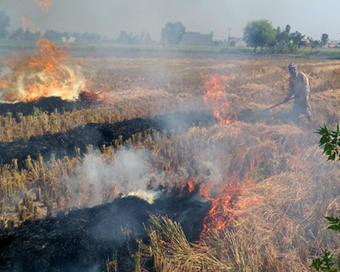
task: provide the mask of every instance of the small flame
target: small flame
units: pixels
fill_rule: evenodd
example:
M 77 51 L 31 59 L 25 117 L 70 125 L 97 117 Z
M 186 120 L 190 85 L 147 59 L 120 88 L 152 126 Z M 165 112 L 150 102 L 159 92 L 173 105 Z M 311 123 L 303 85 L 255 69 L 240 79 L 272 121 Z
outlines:
M 256 195 L 250 196 L 246 196 L 246 192 L 256 184 L 245 176 L 245 179 L 237 182 L 227 183 L 221 186 L 213 186 L 211 182 L 205 181 L 201 181 L 197 178 L 192 178 L 186 182 L 183 181 L 181 187 L 182 192 L 186 190 L 187 194 L 191 195 L 194 191 L 199 192 L 199 195 L 204 196 L 212 202 L 211 208 L 207 214 L 203 221 L 203 230 L 201 234 L 204 234 L 207 230 L 212 228 L 218 230 L 223 229 L 226 225 L 239 216 L 240 216 L 248 210 L 259 206 L 259 205 L 268 198 Z
M 33 0 L 38 3 L 44 12 L 48 12 L 49 9 L 52 5 L 53 4 L 53 0 Z
M 100 90 L 96 91 L 91 91 L 93 92 L 88 91 L 84 91 L 80 93 L 79 92 L 79 97 L 80 101 L 84 104 L 92 104 L 90 105 L 96 104 L 100 104 L 107 101 L 105 94 L 106 93 L 105 90 Z
M 184 180 L 182 183 L 181 190 L 182 192 L 186 190 L 188 196 L 191 195 L 197 186 L 199 181 L 198 178 L 193 178 L 188 181 Z
M 208 74 L 206 75 L 201 74 L 204 84 L 204 86 L 207 91 L 206 95 L 204 95 L 203 99 L 206 105 L 210 106 L 213 110 L 213 113 L 216 118 L 219 119 L 222 124 L 230 124 L 238 120 L 235 115 L 231 114 L 229 109 L 230 105 L 226 100 L 226 95 L 225 88 L 229 86 L 228 82 L 229 78 L 225 76 L 215 74 L 215 75 Z
M 204 228 L 203 231 L 204 233 L 208 228 L 213 227 L 218 230 L 220 230 L 235 217 L 233 211 L 234 211 L 238 196 L 242 193 L 241 187 L 231 184 L 227 184 L 223 186 L 223 187 L 216 197 L 211 198 L 207 198 L 212 202 L 212 206 L 206 217 L 204 218 L 203 223 Z
M 210 228 L 214 228 L 218 230 L 222 229 L 229 223 L 237 217 L 242 215 L 245 211 L 249 209 L 258 207 L 262 202 L 268 198 L 260 196 L 255 195 L 251 196 L 245 196 L 246 192 L 256 184 L 253 181 L 247 178 L 246 179 L 233 183 L 227 183 L 222 186 L 223 187 L 218 189 L 216 196 L 210 197 L 206 195 L 208 199 L 212 202 L 212 206 L 206 217 L 204 218 L 203 225 L 203 233 Z M 207 194 L 207 189 L 203 191 Z
M 28 29 L 33 29 L 33 31 L 39 31 L 39 28 L 36 23 L 35 23 L 26 17 L 22 17 L 22 23 L 21 27 L 23 31 L 30 30 Z
M 22 17 L 22 26 L 21 27 L 24 32 L 28 27 L 28 23 L 29 25 L 28 20 L 26 17 Z

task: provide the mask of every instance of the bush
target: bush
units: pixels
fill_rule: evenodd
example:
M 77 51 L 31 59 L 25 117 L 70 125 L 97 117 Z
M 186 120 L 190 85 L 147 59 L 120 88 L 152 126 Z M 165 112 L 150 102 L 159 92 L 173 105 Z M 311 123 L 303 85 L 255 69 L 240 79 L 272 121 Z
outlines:
M 296 45 L 289 43 L 279 43 L 272 46 L 269 48 L 269 52 L 273 54 L 292 54 L 297 53 L 298 47 Z
M 324 127 L 320 127 L 318 131 L 316 132 L 322 136 L 319 142 L 320 146 L 324 145 L 324 154 L 328 156 L 328 160 L 337 161 L 335 160 L 340 160 L 340 126 L 338 123 L 337 130 L 333 131 L 325 125 Z M 326 248 L 323 255 L 321 258 L 317 258 L 312 261 L 311 267 L 319 271 L 335 272 L 340 271 L 340 256 L 336 258 Z M 328 228 L 336 231 L 340 232 L 340 221 L 339 217 L 333 218 L 335 217 L 324 217 L 329 221 L 330 225 Z

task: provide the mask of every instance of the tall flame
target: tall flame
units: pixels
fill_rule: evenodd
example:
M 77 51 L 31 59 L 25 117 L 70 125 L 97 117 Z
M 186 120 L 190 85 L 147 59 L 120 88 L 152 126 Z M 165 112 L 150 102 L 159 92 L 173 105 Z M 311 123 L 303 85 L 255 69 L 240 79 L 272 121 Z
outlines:
M 70 100 L 76 99 L 81 91 L 87 83 L 83 75 L 80 71 L 79 67 L 70 68 L 67 64 L 67 51 L 61 49 L 56 45 L 45 38 L 40 38 L 36 45 L 34 55 L 16 55 L 3 63 L 8 66 L 10 71 L 2 78 L 0 78 L 0 86 L 4 86 L 0 95 L 0 100 L 11 102 L 16 102 L 24 100 L 31 101 L 36 100 L 42 97 L 57 96 Z
M 89 83 L 85 78 L 81 72 L 79 66 L 68 66 L 70 62 L 67 57 L 67 51 L 60 48 L 56 45 L 45 38 L 40 38 L 36 44 L 34 54 L 30 55 L 20 54 L 16 54 L 10 59 L 4 62 L 5 69 L 1 71 L 0 84 L 0 101 L 10 102 L 29 101 L 37 100 L 43 97 L 58 96 L 63 99 L 72 100 L 77 99 L 80 93 L 87 92 L 80 98 L 86 102 L 99 102 L 103 100 L 103 91 L 98 91 L 95 93 L 91 93 L 85 88 Z M 42 7 L 44 11 L 48 11 L 54 0 L 34 0 Z M 22 30 L 25 31 L 29 26 L 34 24 L 27 18 L 22 18 Z
M 203 98 L 205 104 L 212 108 L 214 116 L 219 119 L 222 124 L 230 124 L 238 120 L 235 115 L 231 114 L 229 110 L 230 106 L 226 99 L 226 94 L 225 89 L 229 86 L 228 82 L 229 78 L 225 76 L 215 74 L 215 75 L 208 74 L 206 75 L 200 74 L 203 80 L 204 86 L 207 91 Z

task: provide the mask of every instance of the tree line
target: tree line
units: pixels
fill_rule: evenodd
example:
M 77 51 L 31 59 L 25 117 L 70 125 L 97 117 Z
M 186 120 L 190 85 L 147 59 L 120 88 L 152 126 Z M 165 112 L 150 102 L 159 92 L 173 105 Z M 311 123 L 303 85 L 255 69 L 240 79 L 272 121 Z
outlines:
M 309 37 L 305 39 L 305 35 L 304 35 L 298 31 L 291 32 L 291 27 L 288 23 L 283 31 L 279 26 L 275 29 L 269 21 L 265 20 L 257 20 L 248 23 L 244 29 L 243 34 L 243 39 L 247 44 L 247 46 L 254 47 L 254 53 L 259 46 L 262 52 L 263 47 L 268 47 L 270 53 L 277 53 L 281 54 L 288 53 L 296 53 L 298 48 L 307 45 L 307 41 L 313 49 L 325 46 L 329 43 L 329 34 L 323 33 L 320 40 L 315 40 Z M 179 44 L 186 29 L 184 25 L 180 22 L 173 23 L 169 22 L 162 28 L 161 35 L 161 43 L 165 45 L 175 45 Z M 213 43 L 218 46 L 218 40 Z
M 243 32 L 243 39 L 247 44 L 247 46 L 254 47 L 254 53 L 259 47 L 262 51 L 263 47 L 268 47 L 270 53 L 296 53 L 298 48 L 306 44 L 305 35 L 297 31 L 291 33 L 291 28 L 288 23 L 283 31 L 280 27 L 274 28 L 270 22 L 266 20 L 255 20 L 247 24 Z M 4 39 L 16 41 L 33 41 L 43 37 L 47 38 L 53 42 L 71 42 L 75 41 L 100 42 L 108 39 L 97 34 L 85 32 L 84 33 L 76 32 L 60 32 L 48 29 L 44 34 L 38 31 L 34 32 L 20 27 L 11 32 L 6 31 L 10 24 L 10 19 L 4 11 L 0 11 L 0 39 Z M 180 43 L 182 37 L 186 30 L 186 28 L 180 21 L 175 23 L 169 22 L 161 29 L 161 44 L 166 45 L 176 45 Z M 111 42 L 122 44 L 148 44 L 155 43 L 152 39 L 149 33 L 143 32 L 140 35 L 122 30 L 117 38 Z M 309 40 L 311 47 L 316 48 L 324 46 L 328 44 L 329 40 L 328 34 L 323 33 L 320 40 Z M 218 45 L 217 41 L 213 44 Z
M 84 41 L 97 42 L 101 40 L 101 36 L 97 34 L 85 32 L 84 33 L 76 32 L 71 33 L 67 32 L 61 32 L 49 29 L 43 34 L 39 31 L 31 31 L 27 28 L 20 27 L 10 33 L 7 29 L 10 25 L 10 19 L 4 11 L 0 11 L 0 39 L 4 39 L 16 41 L 33 41 L 43 37 L 48 39 L 53 42 L 69 41 L 71 37 L 75 40 Z
M 32 31 L 27 28 L 20 27 L 15 30 L 11 32 L 7 30 L 10 25 L 10 18 L 6 15 L 5 11 L 0 11 L 0 40 L 25 41 L 34 41 L 39 39 L 43 37 L 48 39 L 53 42 L 69 42 L 80 41 L 92 42 L 96 43 L 97 42 L 105 41 L 108 39 L 97 34 L 86 32 L 61 32 L 49 29 L 42 33 L 39 31 Z M 149 33 L 142 32 L 140 35 L 126 32 L 127 31 L 122 30 L 118 38 L 112 41 L 114 42 L 124 44 L 143 44 L 152 43 L 151 37 Z
M 259 46 L 262 52 L 263 47 L 268 47 L 271 53 L 296 53 L 297 49 L 306 44 L 305 35 L 297 31 L 292 33 L 290 25 L 286 25 L 285 29 L 281 31 L 280 27 L 274 28 L 270 22 L 266 20 L 254 20 L 256 21 L 249 22 L 244 29 L 243 38 L 247 45 L 254 48 L 254 53 Z M 312 48 L 316 48 L 324 46 L 329 43 L 329 37 L 327 33 L 323 33 L 320 40 L 310 40 L 311 46 Z

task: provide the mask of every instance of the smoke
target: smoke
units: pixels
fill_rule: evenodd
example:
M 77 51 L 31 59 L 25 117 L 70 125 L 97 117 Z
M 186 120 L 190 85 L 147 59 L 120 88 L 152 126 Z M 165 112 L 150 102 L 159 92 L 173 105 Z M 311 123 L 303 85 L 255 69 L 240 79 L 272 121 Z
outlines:
M 150 173 L 146 161 L 150 155 L 150 151 L 143 149 L 134 151 L 128 150 L 119 150 L 116 154 L 116 158 L 109 163 L 106 162 L 104 157 L 97 154 L 86 155 L 83 160 L 82 164 L 77 167 L 75 171 L 76 175 L 72 177 L 67 176 L 63 177 L 65 183 L 68 184 L 70 189 L 73 200 L 72 205 L 81 206 L 85 205 L 90 207 L 113 199 L 116 197 L 123 196 L 135 191 L 146 191 Z
M 0 77 L 3 77 L 10 74 L 11 69 L 8 67 L 2 67 L 4 68 L 0 69 Z
M 146 190 L 148 191 L 143 190 L 139 190 L 137 191 L 128 193 L 127 196 L 135 196 L 145 200 L 149 203 L 151 204 L 155 203 L 153 202 L 160 197 L 161 193 L 160 191 L 154 191 Z
M 162 156 L 146 149 L 133 150 L 123 149 L 117 151 L 114 159 L 109 159 L 102 155 L 95 153 L 85 156 L 81 164 L 76 168 L 74 177 L 64 176 L 62 179 L 68 189 L 68 193 L 71 197 L 72 201 L 69 205 L 83 208 L 90 207 L 111 201 L 118 197 L 136 196 L 145 200 L 151 204 L 162 195 L 162 190 L 159 188 L 166 188 L 169 193 L 175 188 L 180 188 L 183 184 L 191 179 L 193 171 L 198 171 L 198 176 L 204 179 L 209 179 L 215 186 L 223 182 L 222 170 L 214 163 L 213 157 L 218 153 L 207 150 L 202 150 L 202 156 L 193 159 L 192 169 L 185 167 L 180 167 L 175 171 L 158 171 L 152 161 L 162 160 Z

